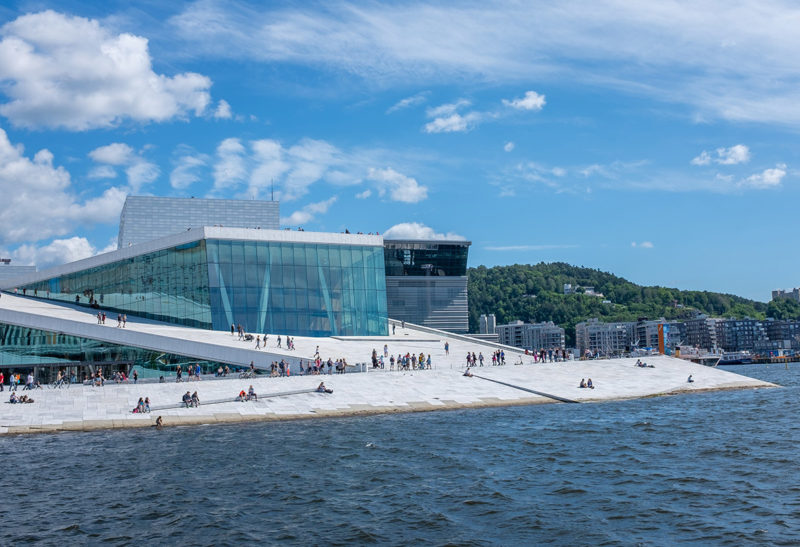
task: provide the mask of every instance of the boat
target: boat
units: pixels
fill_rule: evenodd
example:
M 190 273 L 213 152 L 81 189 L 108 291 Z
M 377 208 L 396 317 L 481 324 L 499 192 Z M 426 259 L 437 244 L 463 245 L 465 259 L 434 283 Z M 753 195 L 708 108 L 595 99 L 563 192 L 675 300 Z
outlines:
M 675 349 L 675 357 L 687 360 L 696 363 L 712 367 L 716 367 L 719 363 L 723 354 L 719 351 L 709 351 L 690 346 L 677 346 Z
M 722 365 L 751 364 L 753 361 L 753 355 L 747 349 L 742 351 L 730 352 L 724 352 L 721 357 L 718 364 Z

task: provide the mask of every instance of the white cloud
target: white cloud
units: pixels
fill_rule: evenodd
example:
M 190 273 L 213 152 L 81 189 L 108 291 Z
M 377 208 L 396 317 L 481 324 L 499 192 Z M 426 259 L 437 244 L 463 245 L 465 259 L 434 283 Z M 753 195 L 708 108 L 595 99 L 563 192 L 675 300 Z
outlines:
M 510 100 L 503 99 L 502 102 L 505 105 L 516 109 L 540 111 L 546 103 L 545 96 L 539 94 L 534 91 L 527 91 L 523 97 Z
M 304 138 L 289 147 L 276 140 L 262 139 L 244 142 L 236 138 L 224 139 L 217 147 L 216 156 L 212 159 L 214 184 L 211 194 L 217 196 L 257 198 L 270 198 L 274 186 L 274 199 L 287 203 L 301 198 L 308 194 L 312 185 L 323 182 L 335 186 L 357 186 L 369 182 L 372 189 L 392 200 L 415 203 L 427 197 L 427 189 L 412 178 L 401 175 L 395 168 L 377 169 L 373 165 L 380 164 L 407 163 L 406 159 L 380 149 L 360 149 L 342 150 L 326 141 Z M 361 197 L 368 197 L 367 188 L 361 188 Z
M 466 99 L 460 99 L 452 103 L 448 103 L 426 109 L 426 113 L 427 117 L 434 118 L 451 115 L 461 109 L 471 105 L 470 101 Z
M 702 151 L 700 155 L 692 159 L 690 163 L 694 165 L 703 166 L 709 165 L 712 161 L 711 155 L 706 151 Z
M 91 169 L 88 174 L 88 178 L 93 179 L 112 179 L 117 177 L 117 173 L 115 169 L 108 165 L 99 165 L 101 166 L 96 166 Z
M 425 125 L 423 130 L 427 133 L 466 132 L 474 128 L 481 119 L 481 115 L 476 112 L 470 112 L 463 116 L 457 113 L 452 114 L 448 116 L 437 118 Z
M 505 152 L 510 152 L 514 150 L 515 146 L 514 142 L 512 142 L 510 141 L 506 143 L 503 148 Z
M 718 158 L 716 162 L 723 165 L 732 165 L 749 162 L 750 158 L 750 152 L 748 147 L 744 145 L 739 144 L 728 148 L 719 148 L 716 150 Z
M 155 181 L 161 173 L 158 166 L 146 160 L 131 147 L 124 143 L 117 142 L 97 148 L 89 152 L 89 157 L 94 161 L 103 164 L 92 169 L 89 174 L 90 178 L 115 178 L 117 174 L 114 168 L 124 166 L 129 186 L 133 192 L 137 192 L 142 186 Z
M 114 126 L 127 119 L 139 122 L 159 122 L 185 116 L 189 113 L 201 114 L 209 102 L 210 79 L 197 73 L 183 73 L 170 77 L 153 72 L 147 38 L 126 33 L 114 34 L 96 20 L 66 15 L 49 10 L 21 16 L 0 28 L 0 72 L 3 82 L 0 88 L 10 101 L 0 105 L 0 112 L 15 125 L 23 127 L 47 127 L 81 130 Z
M 337 196 L 333 196 L 327 200 L 321 202 L 311 203 L 305 206 L 301 209 L 293 213 L 288 217 L 281 218 L 281 224 L 287 226 L 298 226 L 307 223 L 319 215 L 325 214 L 332 205 L 336 202 Z
M 428 133 L 467 132 L 474 128 L 485 116 L 485 114 L 477 111 L 472 111 L 462 114 L 458 113 L 457 111 L 470 105 L 472 103 L 465 99 L 460 99 L 453 103 L 442 104 L 436 107 L 428 108 L 426 112 L 427 117 L 434 119 L 423 126 L 423 130 Z
M 639 243 L 635 242 L 631 242 L 631 247 L 635 248 L 639 248 L 650 249 L 654 247 L 653 243 L 649 241 L 643 241 Z
M 709 165 L 713 162 L 722 165 L 734 165 L 748 162 L 750 159 L 750 149 L 745 145 L 739 144 L 726 148 L 722 147 L 715 150 L 716 156 L 713 156 L 705 150 L 698 156 L 692 159 L 690 163 L 694 165 L 703 166 Z
M 245 164 L 245 148 L 237 138 L 226 138 L 218 146 L 216 151 L 217 157 L 217 161 L 214 166 L 213 175 L 215 189 L 219 190 L 228 188 L 244 181 L 247 175 L 247 170 Z
M 373 192 L 369 189 L 367 189 L 357 194 L 354 196 L 358 199 L 365 199 L 371 196 Z
M 383 235 L 384 239 L 412 239 L 435 240 L 466 240 L 463 236 L 450 232 L 444 234 L 436 232 L 434 229 L 420 223 L 414 222 L 396 224 L 389 228 Z
M 40 150 L 30 159 L 24 155 L 24 148 L 20 145 L 13 146 L 4 130 L 0 129 L 0 214 L 0 245 L 6 245 L 27 241 L 37 241 L 67 234 L 81 223 L 92 224 L 118 221 L 120 211 L 126 195 L 125 189 L 114 187 L 107 188 L 100 196 L 89 199 L 81 203 L 71 189 L 70 174 L 62 167 L 53 165 L 53 155 L 47 150 Z M 19 184 L 24 180 L 24 188 Z
M 367 175 L 367 179 L 375 182 L 379 196 L 383 197 L 387 192 L 391 200 L 409 203 L 417 203 L 427 198 L 427 187 L 420 185 L 415 179 L 402 174 L 390 168 L 378 169 L 374 168 L 370 168 Z
M 170 185 L 176 189 L 185 189 L 202 179 L 197 172 L 197 170 L 208 165 L 209 157 L 204 154 L 199 154 L 185 153 L 179 157 L 174 163 L 174 167 L 170 175 Z
M 232 118 L 232 111 L 230 106 L 228 102 L 224 100 L 220 100 L 214 112 L 214 118 L 221 119 L 228 119 Z
M 154 182 L 160 176 L 160 169 L 157 165 L 141 160 L 143 161 L 137 161 L 125 169 L 128 182 L 133 192 L 137 192 L 143 185 Z
M 388 114 L 404 109 L 422 104 L 426 102 L 428 96 L 428 92 L 421 92 L 414 95 L 403 99 L 399 101 L 390 107 L 386 112 Z
M 787 173 L 785 164 L 777 164 L 775 168 L 766 169 L 761 173 L 754 174 L 748 177 L 739 184 L 740 186 L 758 189 L 767 189 L 779 186 Z
M 117 166 L 125 165 L 129 164 L 134 155 L 134 149 L 125 143 L 114 143 L 93 149 L 88 155 L 94 162 Z
M 85 237 L 72 237 L 67 239 L 56 239 L 46 245 L 39 247 L 34 245 L 26 244 L 20 246 L 12 253 L 16 262 L 35 265 L 39 269 L 83 259 L 95 255 L 96 250 Z
M 346 9 L 309 10 L 305 6 L 278 4 L 273 9 L 221 2 L 193 2 L 170 21 L 178 35 L 203 56 L 248 58 L 269 63 L 296 63 L 328 69 L 330 74 L 350 73 L 360 78 L 359 86 L 381 87 L 462 81 L 521 83 L 572 81 L 689 106 L 699 117 L 771 122 L 796 126 L 800 124 L 800 104 L 796 99 L 796 84 L 800 70 L 800 36 L 797 32 L 798 7 L 788 0 L 744 0 L 733 5 L 722 0 L 710 0 L 693 4 L 689 10 L 683 2 L 621 2 L 617 0 L 598 0 L 593 2 L 407 3 L 374 3 L 344 4 Z

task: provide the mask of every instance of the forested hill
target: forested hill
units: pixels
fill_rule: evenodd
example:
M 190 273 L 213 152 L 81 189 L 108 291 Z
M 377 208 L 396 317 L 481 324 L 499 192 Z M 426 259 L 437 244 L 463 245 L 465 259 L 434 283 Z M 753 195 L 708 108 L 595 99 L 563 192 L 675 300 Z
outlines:
M 640 286 L 607 272 L 560 263 L 542 263 L 534 265 L 519 265 L 469 268 L 468 274 L 470 332 L 478 332 L 478 319 L 481 314 L 495 313 L 498 326 L 518 319 L 527 322 L 552 321 L 566 329 L 568 341 L 574 341 L 574 324 L 597 316 L 602 321 L 634 321 L 641 317 L 676 319 L 689 318 L 698 310 L 711 316 L 766 318 L 800 318 L 800 305 L 788 300 L 767 304 L 732 295 L 705 291 L 686 291 L 655 286 Z M 595 291 L 603 294 L 604 298 L 578 293 L 564 296 L 563 287 L 565 283 L 583 287 L 592 286 Z M 604 304 L 602 300 L 609 300 L 612 304 Z

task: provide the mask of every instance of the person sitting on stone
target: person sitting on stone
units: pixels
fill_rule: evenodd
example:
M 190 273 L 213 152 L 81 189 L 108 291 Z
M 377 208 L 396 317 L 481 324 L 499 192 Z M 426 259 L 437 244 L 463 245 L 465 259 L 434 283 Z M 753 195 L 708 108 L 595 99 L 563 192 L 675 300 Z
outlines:
M 247 399 L 247 393 L 243 390 L 241 390 L 237 397 L 237 401 L 245 402 Z
M 324 383 L 325 382 L 321 382 L 318 387 L 316 391 L 322 393 L 333 393 L 333 390 L 326 387 Z
M 12 392 L 8 403 L 15 404 L 19 402 L 16 392 Z
M 586 388 L 587 386 L 585 379 L 582 378 L 579 385 L 579 388 Z
M 692 375 L 690 374 L 687 380 L 688 383 L 693 383 L 694 381 Z
M 250 384 L 249 389 L 247 395 L 247 400 L 252 400 L 257 401 L 257 395 L 252 384 L 251 386 Z
M 198 393 L 196 390 L 191 396 L 191 403 L 193 407 L 199 407 L 200 402 L 199 399 Z
M 591 378 L 589 378 L 586 384 L 586 387 L 590 389 L 594 389 L 594 386 Z
M 470 370 L 471 369 L 467 368 L 463 375 L 463 376 L 468 377 L 472 377 L 473 375 Z
M 183 395 L 182 400 L 186 408 L 190 408 L 192 401 L 192 397 L 189 391 L 188 391 Z

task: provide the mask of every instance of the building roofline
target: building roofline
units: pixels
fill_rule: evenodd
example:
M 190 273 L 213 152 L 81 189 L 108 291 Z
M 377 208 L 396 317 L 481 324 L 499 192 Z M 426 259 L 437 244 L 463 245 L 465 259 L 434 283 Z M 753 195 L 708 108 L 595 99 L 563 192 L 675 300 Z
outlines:
M 414 243 L 437 244 L 457 245 L 466 246 L 471 246 L 472 242 L 467 240 L 457 239 L 428 239 L 388 238 L 384 238 L 384 243 Z
M 304 231 L 217 227 L 197 228 L 130 246 L 22 276 L 2 281 L 0 289 L 8 289 L 78 272 L 134 257 L 206 239 L 218 239 L 240 241 L 258 241 L 319 244 L 328 245 L 374 246 L 383 247 L 383 237 L 378 235 L 348 234 Z

